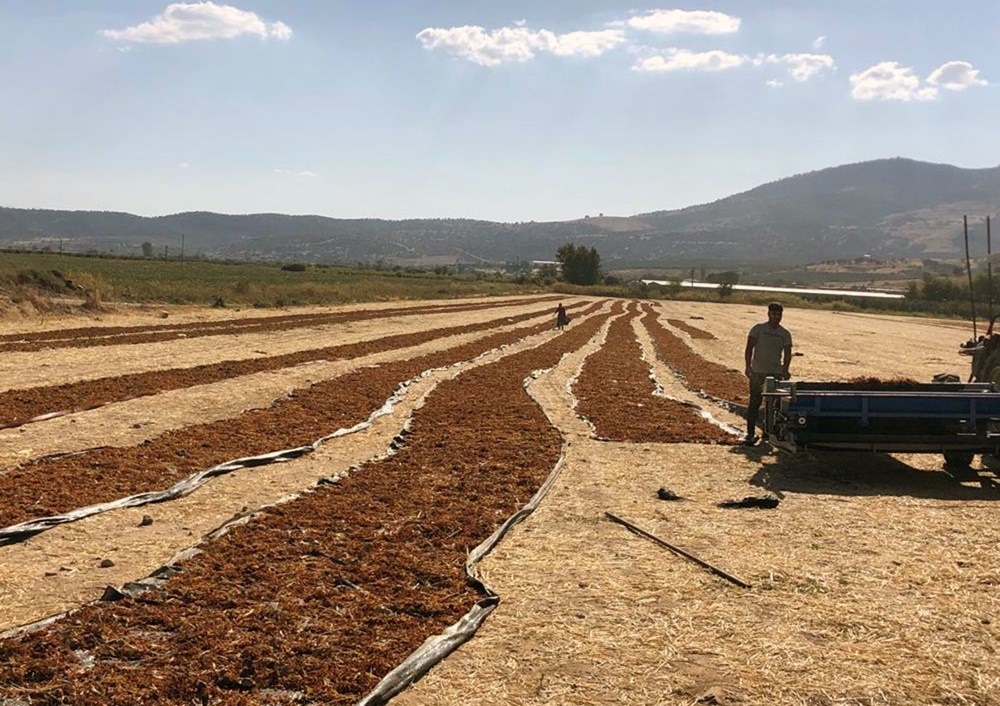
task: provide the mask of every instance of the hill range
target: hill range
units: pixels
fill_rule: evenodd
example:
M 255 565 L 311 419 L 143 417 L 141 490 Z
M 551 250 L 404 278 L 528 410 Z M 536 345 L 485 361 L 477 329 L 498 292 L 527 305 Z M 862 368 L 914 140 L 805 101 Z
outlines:
M 200 211 L 151 218 L 118 212 L 0 208 L 0 247 L 141 255 L 143 243 L 151 243 L 156 255 L 178 255 L 183 240 L 187 255 L 223 259 L 328 263 L 381 262 L 392 265 L 490 264 L 552 259 L 558 246 L 569 241 L 597 248 L 606 267 L 770 264 L 793 265 L 858 257 L 948 259 L 964 254 L 962 218 L 965 213 L 978 234 L 970 240 L 974 254 L 985 253 L 984 218 L 1000 207 L 1000 168 L 972 169 L 897 158 L 849 164 L 785 178 L 708 204 L 622 217 L 588 217 L 571 221 L 507 223 L 466 219 L 340 219 L 320 216 L 268 214 L 228 215 Z

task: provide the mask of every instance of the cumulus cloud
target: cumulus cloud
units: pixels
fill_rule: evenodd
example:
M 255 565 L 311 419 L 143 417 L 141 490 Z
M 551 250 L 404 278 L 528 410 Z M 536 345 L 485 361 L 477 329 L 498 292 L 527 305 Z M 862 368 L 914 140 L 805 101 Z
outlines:
M 833 70 L 836 66 L 833 57 L 825 54 L 792 54 L 772 55 L 758 55 L 754 60 L 755 66 L 765 63 L 783 65 L 787 67 L 789 75 L 797 82 L 805 82 L 824 70 Z
M 971 87 L 989 86 L 988 81 L 979 78 L 979 71 L 970 63 L 963 61 L 949 61 L 934 70 L 927 79 L 927 83 L 952 91 L 961 91 Z
M 632 17 L 620 23 L 631 29 L 640 30 L 663 34 L 685 33 L 702 34 L 725 34 L 738 32 L 742 19 L 714 11 L 691 11 L 672 9 L 650 11 L 645 14 Z
M 826 40 L 826 36 L 819 36 L 812 42 L 812 47 L 817 50 L 821 49 L 825 44 Z
M 761 66 L 768 64 L 781 65 L 787 68 L 789 74 L 796 82 L 805 82 L 822 71 L 835 69 L 834 59 L 827 55 L 812 54 L 758 55 L 752 56 L 733 54 L 718 50 L 695 52 L 686 49 L 670 48 L 665 55 L 657 54 L 640 59 L 632 67 L 632 71 L 647 72 L 692 71 L 721 71 L 738 68 L 746 65 Z M 779 87 L 784 84 L 780 81 L 767 81 L 769 87 Z
M 289 40 L 292 36 L 293 32 L 290 26 L 281 21 L 277 21 L 271 24 L 269 31 L 270 36 L 280 40 Z
M 703 52 L 694 52 L 684 49 L 671 48 L 667 50 L 666 56 L 657 55 L 641 59 L 631 67 L 633 71 L 644 72 L 693 71 L 722 71 L 737 68 L 751 60 L 747 56 L 731 54 L 720 50 L 715 50 Z
M 253 12 L 245 11 L 229 5 L 220 5 L 208 1 L 194 3 L 174 3 L 167 6 L 165 10 L 150 21 L 122 29 L 106 29 L 101 32 L 105 37 L 126 42 L 172 44 L 195 40 L 230 39 L 247 34 L 287 41 L 292 35 L 292 28 L 280 21 L 268 24 Z
M 714 11 L 693 11 L 672 9 L 651 11 L 609 24 L 607 29 L 595 31 L 574 31 L 560 34 L 547 30 L 531 30 L 522 19 L 512 25 L 491 30 L 475 25 L 447 28 L 427 27 L 415 36 L 427 51 L 437 50 L 486 66 L 530 61 L 542 52 L 557 56 L 596 57 L 618 47 L 638 57 L 630 68 L 638 72 L 664 72 L 687 71 L 718 72 L 749 65 L 779 64 L 783 66 L 795 82 L 805 82 L 824 71 L 835 70 L 834 57 L 820 53 L 808 53 L 777 55 L 751 55 L 735 54 L 720 50 L 697 51 L 675 47 L 666 49 L 643 46 L 634 41 L 636 33 L 674 34 L 681 33 L 716 35 L 738 32 L 741 26 L 741 18 Z M 824 43 L 826 37 L 819 37 L 812 43 L 817 48 Z M 783 85 L 782 81 L 772 81 L 771 86 Z
M 541 51 L 559 56 L 596 57 L 625 42 L 624 33 L 616 28 L 596 31 L 579 31 L 559 34 L 546 30 L 532 30 L 524 26 L 506 27 L 490 31 L 478 26 L 463 26 L 450 28 L 426 28 L 417 34 L 417 38 L 426 50 L 440 50 L 484 66 L 494 66 L 504 63 L 529 61 Z
M 882 100 L 919 101 L 933 100 L 937 98 L 937 87 L 921 87 L 919 78 L 915 75 L 910 67 L 904 67 L 895 62 L 890 61 L 877 64 L 850 76 L 852 98 L 864 101 Z

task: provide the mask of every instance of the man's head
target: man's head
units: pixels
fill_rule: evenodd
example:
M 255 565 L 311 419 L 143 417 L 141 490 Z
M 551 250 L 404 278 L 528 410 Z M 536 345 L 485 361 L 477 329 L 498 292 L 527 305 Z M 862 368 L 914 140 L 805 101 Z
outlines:
M 768 305 L 768 323 L 773 326 L 777 326 L 781 322 L 783 311 L 783 306 L 779 303 L 773 302 Z

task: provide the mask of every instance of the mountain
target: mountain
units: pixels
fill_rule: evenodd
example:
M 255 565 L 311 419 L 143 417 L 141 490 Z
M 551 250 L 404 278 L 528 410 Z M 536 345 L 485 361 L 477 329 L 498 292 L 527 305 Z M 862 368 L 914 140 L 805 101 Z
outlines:
M 897 158 L 852 164 L 790 177 L 709 204 L 672 211 L 661 211 L 635 216 L 658 232 L 674 234 L 674 242 L 689 241 L 706 250 L 706 256 L 715 251 L 729 255 L 735 249 L 746 251 L 750 260 L 776 259 L 800 263 L 856 257 L 867 253 L 879 258 L 902 257 L 949 258 L 964 253 L 962 216 L 967 213 L 981 234 L 984 215 L 996 213 L 1000 200 L 1000 168 L 968 169 Z M 981 236 L 975 248 L 983 249 Z
M 496 263 L 552 258 L 558 245 L 570 241 L 598 248 L 605 266 L 674 265 L 799 264 L 869 255 L 875 258 L 955 258 L 964 252 L 962 216 L 968 214 L 977 235 L 970 238 L 974 254 L 985 252 L 982 219 L 1000 207 L 1000 167 L 974 170 L 897 158 L 845 165 L 785 178 L 708 204 L 623 217 L 588 217 L 574 221 L 505 223 L 464 219 L 351 219 L 273 214 L 233 215 L 199 212 L 145 218 L 125 213 L 0 208 L 0 246 L 141 254 L 143 242 L 152 243 L 155 254 L 177 255 L 183 242 L 187 254 L 216 258 L 339 263 L 383 261 L 388 264 Z

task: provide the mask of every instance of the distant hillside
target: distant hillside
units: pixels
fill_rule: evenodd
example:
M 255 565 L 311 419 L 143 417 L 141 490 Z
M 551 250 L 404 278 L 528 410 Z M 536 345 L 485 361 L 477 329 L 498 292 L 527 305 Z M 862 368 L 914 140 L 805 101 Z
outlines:
M 675 242 L 693 242 L 711 251 L 753 250 L 749 259 L 776 258 L 805 262 L 856 257 L 865 254 L 887 258 L 910 257 L 943 258 L 963 253 L 962 215 L 967 213 L 981 237 L 973 241 L 976 248 L 983 250 L 983 218 L 996 213 L 1000 204 L 1000 167 L 985 169 L 965 169 L 898 158 L 851 164 L 787 178 L 709 204 L 677 210 L 639 214 L 636 218 L 650 224 L 658 233 L 672 234 Z
M 149 218 L 124 213 L 0 208 L 0 246 L 141 254 L 144 241 L 152 244 L 157 255 L 177 255 L 183 242 L 187 254 L 217 258 L 321 262 L 382 261 L 389 264 L 495 263 L 552 258 L 558 245 L 569 240 L 597 247 L 606 266 L 770 263 L 797 264 L 870 255 L 877 258 L 951 258 L 963 253 L 962 214 L 968 214 L 975 229 L 972 242 L 975 253 L 984 251 L 982 218 L 1000 208 L 1000 168 L 968 169 L 903 159 L 888 159 L 841 166 L 786 178 L 709 204 L 624 217 L 599 216 L 571 221 L 504 223 L 463 219 L 419 219 L 395 221 L 272 214 L 232 215 L 196 212 Z

